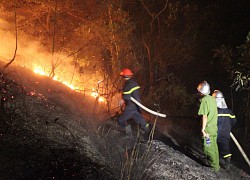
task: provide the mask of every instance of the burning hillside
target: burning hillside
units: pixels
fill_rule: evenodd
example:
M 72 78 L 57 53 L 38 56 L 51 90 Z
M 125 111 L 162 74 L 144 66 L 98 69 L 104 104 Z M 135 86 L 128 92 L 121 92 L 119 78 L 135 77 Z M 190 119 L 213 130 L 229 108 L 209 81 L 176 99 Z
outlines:
M 214 174 L 210 168 L 193 160 L 176 149 L 170 147 L 159 141 L 155 140 L 145 143 L 140 143 L 134 139 L 126 139 L 124 133 L 117 125 L 115 119 L 103 121 L 101 126 L 97 118 L 99 114 L 101 119 L 109 118 L 105 111 L 98 111 L 94 99 L 77 92 L 58 82 L 43 76 L 39 76 L 26 68 L 10 66 L 5 73 L 1 72 L 1 83 L 2 95 L 7 99 L 2 99 L 1 116 L 1 143 L 0 147 L 1 155 L 1 168 L 0 175 L 5 179 L 35 179 L 53 178 L 60 179 L 128 179 L 129 176 L 133 179 L 185 179 L 189 178 L 202 179 L 218 179 L 222 178 L 231 179 L 243 179 L 248 177 L 244 172 L 232 167 L 230 172 L 222 170 L 219 174 Z
M 15 49 L 15 43 L 16 38 L 18 38 L 15 58 L 13 64 L 30 69 L 36 73 L 45 76 L 50 77 L 54 80 L 62 83 L 74 90 L 85 93 L 90 94 L 95 97 L 99 97 L 99 101 L 104 101 L 104 98 L 99 96 L 97 87 L 103 78 L 102 72 L 92 67 L 95 65 L 92 63 L 93 59 L 80 59 L 77 55 L 78 52 L 72 52 L 68 54 L 65 54 L 66 50 L 63 52 L 55 53 L 51 54 L 42 44 L 35 40 L 31 40 L 31 38 L 26 34 L 22 32 L 18 32 L 18 37 L 13 34 L 14 28 L 11 33 L 11 26 L 8 22 L 3 19 L 0 19 L 1 24 L 0 31 L 0 39 L 1 37 L 0 46 L 1 47 L 0 56 L 1 60 L 5 63 L 9 62 L 13 56 Z M 7 27 L 9 29 L 6 31 Z
M 133 126 L 134 138 L 126 138 L 124 131 L 117 123 L 119 108 L 118 103 L 120 99 L 118 73 L 121 67 L 129 66 L 135 70 L 144 82 L 145 93 L 149 93 L 148 98 L 152 106 L 155 98 L 161 102 L 158 108 L 167 106 L 176 112 L 185 112 L 192 101 L 178 79 L 172 78 L 174 73 L 165 71 L 170 67 L 184 65 L 192 58 L 192 49 L 198 51 L 196 45 L 191 45 L 188 39 L 190 49 L 185 49 L 181 39 L 164 39 L 166 34 L 172 38 L 170 34 L 163 32 L 164 38 L 153 31 L 148 34 L 143 34 L 144 39 L 137 44 L 133 36 L 136 24 L 130 21 L 129 12 L 122 10 L 120 1 L 110 1 L 106 3 L 95 1 L 39 1 L 25 0 L 12 2 L 4 0 L 0 5 L 0 86 L 1 90 L 0 119 L 0 153 L 1 165 L 0 176 L 4 179 L 170 179 L 241 179 L 248 178 L 245 172 L 233 166 L 230 171 L 222 170 L 216 174 L 211 169 L 186 147 L 191 144 L 199 149 L 199 142 L 196 129 L 198 122 L 188 121 L 182 118 L 176 119 L 167 118 L 163 119 L 148 116 L 151 122 L 158 122 L 150 141 L 143 140 L 137 132 L 137 125 Z M 171 24 L 161 23 L 170 27 L 172 32 Z M 171 48 L 165 48 L 171 42 Z M 162 48 L 163 53 L 156 50 Z M 141 6 L 145 10 L 146 4 Z M 165 8 L 172 7 L 166 4 Z M 150 24 L 148 20 L 144 25 Z

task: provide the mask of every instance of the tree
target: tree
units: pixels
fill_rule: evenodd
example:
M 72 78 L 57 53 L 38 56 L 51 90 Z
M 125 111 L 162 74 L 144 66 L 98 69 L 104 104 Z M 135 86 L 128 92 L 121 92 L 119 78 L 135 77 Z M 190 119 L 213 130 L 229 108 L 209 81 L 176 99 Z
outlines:
M 137 2 L 130 2 L 124 3 L 124 9 L 129 11 L 131 19 L 136 25 L 133 38 L 134 44 L 134 51 L 139 62 L 136 68 L 136 74 L 142 82 L 143 88 L 142 86 L 143 91 L 142 95 L 146 95 L 149 103 L 153 104 L 151 100 L 159 102 L 159 96 L 163 106 L 181 110 L 177 107 L 181 104 L 186 104 L 187 100 L 190 103 L 188 107 L 192 107 L 192 103 L 189 98 L 185 99 L 183 103 L 176 103 L 175 107 L 169 102 L 177 102 L 173 100 L 179 98 L 176 92 L 177 98 L 165 92 L 181 89 L 187 93 L 184 81 L 186 80 L 184 75 L 192 73 L 188 66 L 194 62 L 196 58 L 199 58 L 200 54 L 204 51 L 200 45 L 206 33 L 201 32 L 200 30 L 204 25 L 208 15 L 203 9 L 198 7 L 196 3 L 185 1 L 176 1 L 162 0 L 152 1 L 142 0 Z M 174 77 L 179 80 L 174 80 L 168 77 Z M 130 62 L 130 66 L 133 67 L 134 62 Z M 188 93 L 186 97 L 191 97 Z M 176 86 L 180 87 L 175 89 Z M 183 91 L 178 94 L 184 93 Z M 174 89 L 170 89 L 171 86 Z
M 232 49 L 223 45 L 221 47 L 214 50 L 214 57 L 219 58 L 219 60 L 226 68 L 226 69 L 230 75 L 232 83 L 231 87 L 234 91 L 238 91 L 238 92 L 234 94 L 237 96 L 236 100 L 238 101 L 235 107 L 239 109 L 238 113 L 243 125 L 245 128 L 245 140 L 247 139 L 248 129 L 249 127 L 250 129 L 250 32 L 249 32 L 246 38 L 246 39 L 245 43 L 239 46 L 234 49 Z
M 15 32 L 16 38 L 15 45 L 15 49 L 13 57 L 4 67 L 4 69 L 8 67 L 15 59 L 17 50 L 18 46 L 17 48 L 18 36 L 17 25 L 17 21 L 16 6 L 16 0 L 14 2 L 14 12 L 15 26 Z

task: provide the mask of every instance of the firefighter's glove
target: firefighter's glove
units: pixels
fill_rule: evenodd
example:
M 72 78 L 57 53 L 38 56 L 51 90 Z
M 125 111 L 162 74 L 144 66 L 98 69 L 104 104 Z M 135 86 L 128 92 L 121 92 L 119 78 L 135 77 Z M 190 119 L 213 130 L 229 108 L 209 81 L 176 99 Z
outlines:
M 123 107 L 125 102 L 123 99 L 119 100 L 118 103 L 119 107 Z

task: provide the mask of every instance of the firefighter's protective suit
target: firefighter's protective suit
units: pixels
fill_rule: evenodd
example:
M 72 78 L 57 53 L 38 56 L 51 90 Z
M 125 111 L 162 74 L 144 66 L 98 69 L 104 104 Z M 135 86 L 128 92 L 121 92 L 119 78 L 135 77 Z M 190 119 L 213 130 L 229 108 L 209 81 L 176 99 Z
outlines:
M 120 125 L 124 128 L 127 126 L 127 120 L 129 120 L 131 118 L 135 120 L 140 125 L 143 130 L 147 130 L 146 124 L 147 124 L 140 111 L 139 107 L 134 103 L 130 100 L 130 98 L 131 96 L 137 100 L 138 102 L 142 102 L 141 101 L 139 93 L 140 86 L 138 84 L 133 78 L 129 78 L 131 79 L 126 80 L 123 89 L 123 98 L 125 102 L 125 107 L 123 113 L 119 118 L 118 121 Z
M 229 108 L 224 109 L 220 108 L 218 108 L 218 136 L 217 141 L 219 148 L 220 156 L 225 159 L 226 159 L 232 156 L 231 152 L 230 151 L 230 133 L 232 128 L 236 121 L 236 117 L 235 116 Z
M 218 134 L 217 141 L 219 150 L 221 165 L 225 167 L 223 168 L 229 169 L 230 161 L 232 155 L 230 151 L 230 133 L 232 128 L 236 122 L 236 118 L 232 111 L 228 108 L 223 95 L 221 91 L 217 90 L 216 89 L 212 95 L 212 96 L 216 98 L 216 100 L 218 111 Z

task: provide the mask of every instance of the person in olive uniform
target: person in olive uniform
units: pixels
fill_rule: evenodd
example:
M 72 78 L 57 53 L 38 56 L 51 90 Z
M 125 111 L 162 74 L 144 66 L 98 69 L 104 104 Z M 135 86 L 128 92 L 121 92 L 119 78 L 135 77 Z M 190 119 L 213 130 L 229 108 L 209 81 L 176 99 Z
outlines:
M 199 109 L 198 114 L 202 116 L 202 127 L 201 131 L 203 138 L 203 149 L 204 153 L 208 159 L 209 162 L 211 166 L 215 171 L 219 171 L 220 167 L 219 162 L 219 155 L 217 143 L 217 133 L 218 129 L 217 125 L 218 117 L 218 113 L 215 98 L 209 95 L 210 93 L 210 87 L 209 85 L 205 80 L 198 85 L 197 89 L 201 97 L 200 101 L 200 105 Z

